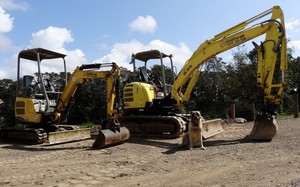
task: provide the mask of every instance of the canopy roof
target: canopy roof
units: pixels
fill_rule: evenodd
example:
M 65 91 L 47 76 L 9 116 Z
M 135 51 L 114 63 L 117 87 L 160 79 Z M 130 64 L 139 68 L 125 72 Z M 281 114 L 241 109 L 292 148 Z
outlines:
M 19 58 L 27 59 L 28 60 L 37 61 L 37 55 L 38 53 L 40 57 L 40 61 L 41 61 L 45 59 L 48 59 L 63 58 L 67 55 L 63 54 L 48 50 L 41 48 L 34 48 L 32 49 L 24 50 L 19 53 Z
M 141 61 L 147 62 L 150 59 L 158 59 L 167 57 L 171 57 L 173 55 L 167 55 L 157 50 L 151 50 L 149 51 L 145 51 L 137 53 L 132 55 L 135 59 L 137 59 Z

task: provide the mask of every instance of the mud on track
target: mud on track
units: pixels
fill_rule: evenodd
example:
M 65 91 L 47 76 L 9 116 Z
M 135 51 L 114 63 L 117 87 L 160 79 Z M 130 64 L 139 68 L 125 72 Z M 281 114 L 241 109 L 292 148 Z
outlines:
M 279 131 L 272 142 L 262 143 L 241 141 L 245 136 L 250 133 L 253 123 L 224 125 L 225 132 L 204 141 L 205 151 L 198 149 L 192 151 L 177 148 L 182 139 L 152 139 L 132 138 L 129 142 L 101 150 L 91 150 L 92 140 L 52 146 L 38 145 L 27 145 L 0 143 L 0 186 L 87 186 L 214 186 L 300 186 L 300 119 L 278 120 L 279 126 Z

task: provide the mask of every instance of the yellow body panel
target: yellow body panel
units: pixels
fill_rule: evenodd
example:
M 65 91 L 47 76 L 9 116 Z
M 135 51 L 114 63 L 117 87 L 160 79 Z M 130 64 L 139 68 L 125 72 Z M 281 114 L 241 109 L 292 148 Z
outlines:
M 125 109 L 136 108 L 144 108 L 146 105 L 146 103 L 150 103 L 151 102 L 156 98 L 155 89 L 153 85 L 145 83 L 139 82 L 133 82 L 131 83 L 126 85 L 124 91 L 124 97 Z
M 40 123 L 41 119 L 41 114 L 37 112 L 34 106 L 34 99 L 28 98 L 17 97 L 16 100 L 15 115 L 17 119 L 22 121 L 26 123 L 36 123 L 36 124 Z

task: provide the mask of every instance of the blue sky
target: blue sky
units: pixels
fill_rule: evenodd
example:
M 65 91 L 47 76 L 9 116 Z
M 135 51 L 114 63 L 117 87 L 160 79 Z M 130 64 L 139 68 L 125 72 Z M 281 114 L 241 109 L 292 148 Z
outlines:
M 242 1 L 238 0 L 212 0 L 208 1 L 200 0 L 143 0 L 112 0 L 108 1 L 94 0 L 85 1 L 81 0 L 0 0 L 0 79 L 7 78 L 16 79 L 16 56 L 20 50 L 36 47 L 42 47 L 67 54 L 68 71 L 73 71 L 75 67 L 82 64 L 100 62 L 116 62 L 121 66 L 130 68 L 129 62 L 131 54 L 142 50 L 159 49 L 166 53 L 174 53 L 174 62 L 180 68 L 201 43 L 219 33 L 276 5 L 280 5 L 284 12 L 288 39 L 290 39 L 289 46 L 294 48 L 294 56 L 300 56 L 300 0 L 246 0 Z M 44 71 L 60 71 L 60 67 L 50 64 L 44 66 Z M 31 73 L 35 71 L 30 64 L 26 64 L 24 73 Z M 225 61 L 230 59 L 231 50 L 221 56 Z M 249 51 L 253 46 L 247 45 Z

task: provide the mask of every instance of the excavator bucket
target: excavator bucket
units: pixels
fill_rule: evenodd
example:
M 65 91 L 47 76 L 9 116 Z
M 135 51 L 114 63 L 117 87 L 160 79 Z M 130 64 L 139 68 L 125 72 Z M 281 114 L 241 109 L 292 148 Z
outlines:
M 245 138 L 249 140 L 260 141 L 271 141 L 274 136 L 276 135 L 278 128 L 277 122 L 275 119 L 271 119 L 265 116 L 261 115 L 257 115 L 255 122 L 254 120 L 254 125 L 250 135 L 249 135 Z
M 203 131 L 202 134 L 203 138 L 206 139 L 216 135 L 224 131 L 224 130 L 221 124 L 221 119 L 212 119 L 214 120 L 209 120 L 202 122 Z
M 129 130 L 125 127 L 120 127 L 119 129 L 115 131 L 115 132 L 109 129 L 100 130 L 92 147 L 95 149 L 100 149 L 118 144 L 122 142 L 126 141 L 130 138 L 130 134 Z
M 87 128 L 83 129 L 78 129 L 61 131 L 53 132 L 49 132 L 48 135 L 48 143 L 51 144 L 57 144 L 69 142 L 83 140 L 92 138 L 91 137 L 90 128 Z

